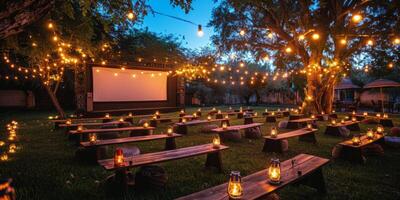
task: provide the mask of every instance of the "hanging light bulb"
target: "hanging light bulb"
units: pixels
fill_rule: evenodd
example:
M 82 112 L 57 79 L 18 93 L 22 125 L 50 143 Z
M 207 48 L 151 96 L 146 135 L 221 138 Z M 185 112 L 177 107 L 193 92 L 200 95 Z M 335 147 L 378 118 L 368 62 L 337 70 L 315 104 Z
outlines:
M 239 33 L 242 37 L 243 36 L 245 35 L 245 32 L 242 28 Z
M 286 53 L 291 53 L 292 52 L 292 48 L 290 47 L 288 47 L 285 49 Z
M 370 40 L 367 40 L 367 45 L 372 46 L 374 43 L 372 39 L 368 39 Z
M 399 45 L 400 43 L 400 38 L 395 38 L 393 41 L 394 44 Z
M 347 44 L 347 40 L 345 39 L 341 39 L 340 42 L 340 44 L 344 45 Z
M 127 16 L 129 20 L 133 20 L 135 17 L 135 15 L 133 11 L 129 11 L 131 12 L 128 12 Z
M 202 29 L 202 26 L 200 25 L 198 25 L 198 29 L 197 34 L 200 38 L 201 37 L 205 34 L 204 33 Z
M 299 35 L 298 39 L 300 40 L 304 40 L 305 38 L 306 37 L 302 34 L 300 35 Z
M 312 36 L 313 41 L 314 40 L 318 40 L 320 37 L 321 36 L 317 33 L 313 33 Z
M 362 16 L 360 14 L 356 14 L 352 16 L 352 21 L 356 23 L 358 23 L 362 20 Z

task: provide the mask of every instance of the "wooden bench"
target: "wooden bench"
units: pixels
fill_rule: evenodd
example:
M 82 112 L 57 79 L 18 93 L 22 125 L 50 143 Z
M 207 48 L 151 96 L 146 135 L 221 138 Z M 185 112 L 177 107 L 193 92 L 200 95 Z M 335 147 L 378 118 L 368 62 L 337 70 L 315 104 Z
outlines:
M 244 116 L 244 124 L 250 124 L 254 123 L 254 119 L 260 118 L 264 118 L 261 116 L 249 115 L 245 115 L 247 116 Z
M 300 118 L 302 119 L 289 120 L 287 124 L 287 129 L 298 129 L 303 128 L 307 126 L 307 123 L 313 123 L 317 120 L 316 119 L 310 118 Z
M 340 143 L 338 144 L 343 147 L 342 148 L 338 157 L 339 158 L 358 163 L 363 163 L 367 160 L 363 152 L 363 148 L 364 150 L 368 145 L 375 144 L 380 144 L 380 145 L 384 144 L 384 136 L 382 135 L 375 135 L 375 139 L 368 139 L 365 135 L 360 137 L 360 139 L 361 143 L 358 145 L 354 145 L 352 141 L 352 139 L 347 140 Z
M 126 125 L 130 123 L 123 121 L 124 122 L 118 121 L 113 121 L 111 122 L 105 122 L 107 123 L 99 122 L 88 122 L 82 123 L 64 124 L 60 124 L 59 127 L 68 128 L 70 129 L 75 128 L 79 126 L 87 127 L 94 126 L 100 126 L 117 125 Z
M 299 119 L 304 118 L 304 114 L 290 114 L 289 117 L 289 122 L 291 120 L 295 120 Z
M 325 194 L 326 190 L 324 178 L 322 171 L 322 167 L 330 162 L 328 159 L 306 154 L 301 154 L 281 163 L 281 183 L 278 185 L 273 185 L 268 182 L 267 173 L 268 175 L 268 169 L 262 170 L 242 178 L 243 195 L 241 199 L 245 200 L 262 199 L 268 199 L 268 196 L 275 193 L 286 186 L 293 184 L 303 184 L 315 188 L 321 194 Z M 228 200 L 229 198 L 227 192 L 228 182 L 187 196 L 176 199 L 179 200 Z
M 172 135 L 162 134 L 153 135 L 141 136 L 130 137 L 111 139 L 103 140 L 99 140 L 95 142 L 80 142 L 80 146 L 88 150 L 95 160 L 96 161 L 100 158 L 104 157 L 103 156 L 99 150 L 99 147 L 111 145 L 115 145 L 128 143 L 141 142 L 148 141 L 165 139 L 166 140 L 165 145 L 165 150 L 169 150 L 176 149 L 176 145 L 175 138 L 179 137 L 183 136 L 182 135 L 174 133 Z
M 181 122 L 183 118 L 184 119 L 191 120 L 199 118 L 192 115 L 184 115 L 186 116 L 178 117 L 170 117 L 158 118 L 154 118 L 150 119 L 149 124 L 153 127 L 157 127 L 159 121 L 160 122 L 171 122 L 173 120 L 179 120 L 179 122 Z
M 353 131 L 358 131 L 360 130 L 359 123 L 358 121 L 346 121 L 343 123 L 340 122 L 335 125 L 329 124 L 326 126 L 325 133 L 327 135 L 338 136 L 342 136 L 347 135 L 343 132 L 348 130 Z
M 126 157 L 124 160 L 124 165 L 120 166 L 114 166 L 114 159 L 110 159 L 100 160 L 97 162 L 105 169 L 111 171 L 115 171 L 115 175 L 107 178 L 107 182 L 114 188 L 111 190 L 119 190 L 123 193 L 133 181 L 129 179 L 128 169 L 141 166 L 150 165 L 175 160 L 197 156 L 206 154 L 207 156 L 205 164 L 205 168 L 216 168 L 220 173 L 222 170 L 222 162 L 221 151 L 228 149 L 230 147 L 222 145 L 218 148 L 213 148 L 213 144 L 205 144 L 196 146 L 181 148 L 173 150 L 163 151 L 159 152 L 142 154 L 130 157 Z
M 282 141 L 294 137 L 299 137 L 299 141 L 302 141 L 311 142 L 315 144 L 317 142 L 316 140 L 315 133 L 318 129 L 314 129 L 302 128 L 304 129 L 300 129 L 284 133 L 279 134 L 275 137 L 268 136 L 264 136 L 265 140 L 264 146 L 263 148 L 263 152 L 274 152 L 281 153 L 285 151 L 287 149 L 284 149 L 282 145 Z
M 378 118 L 379 120 L 379 124 L 380 124 L 385 127 L 393 127 L 394 125 L 392 119 L 388 118 Z
M 217 133 L 222 141 L 234 140 L 236 141 L 241 139 L 241 135 L 239 131 L 241 130 L 245 130 L 245 136 L 248 138 L 257 138 L 259 137 L 254 136 L 252 132 L 246 130 L 255 128 L 258 129 L 260 129 L 258 128 L 264 124 L 262 123 L 253 123 L 251 124 L 239 125 L 229 126 L 226 128 L 220 128 L 212 129 L 212 131 Z
M 110 133 L 121 132 L 130 131 L 130 135 L 133 136 L 150 135 L 153 133 L 154 127 L 146 127 L 148 128 L 142 127 L 123 127 L 121 128 L 114 128 L 94 129 L 85 129 L 81 131 L 73 130 L 69 131 L 69 134 L 73 136 L 74 136 L 78 143 L 85 140 L 86 139 L 89 133 L 100 133 L 105 134 Z
M 194 120 L 183 123 L 184 122 L 175 123 L 176 128 L 176 132 L 179 134 L 182 134 L 187 135 L 188 133 L 188 126 L 193 126 L 205 124 L 216 122 L 221 122 L 221 126 L 223 122 L 226 122 L 229 126 L 229 119 L 212 119 L 210 120 Z

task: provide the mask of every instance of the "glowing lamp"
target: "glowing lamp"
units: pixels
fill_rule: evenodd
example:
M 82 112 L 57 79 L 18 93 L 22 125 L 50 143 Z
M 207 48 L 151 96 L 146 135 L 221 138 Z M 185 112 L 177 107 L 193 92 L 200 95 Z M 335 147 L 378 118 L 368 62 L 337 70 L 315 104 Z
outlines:
M 286 108 L 285 111 L 289 111 L 289 108 Z
M 13 136 L 9 136 L 8 139 L 9 141 L 13 141 L 17 138 Z
M 218 114 L 221 114 L 221 110 L 218 110 Z
M 119 149 L 116 149 L 114 157 L 114 166 L 119 167 L 124 166 L 124 157 L 122 149 L 118 148 Z
M 157 116 L 155 115 L 151 118 L 155 120 L 156 118 L 157 120 Z
M 352 119 L 352 122 L 356 122 L 356 120 L 357 122 L 356 117 L 352 117 L 351 121 Z
M 376 132 L 381 135 L 383 134 L 384 130 L 384 129 L 382 125 L 378 125 L 376 129 Z
M 105 114 L 105 118 L 110 118 L 110 114 L 106 113 L 108 114 Z
M 214 148 L 218 148 L 216 149 L 220 148 L 220 140 L 219 136 L 215 137 L 214 137 L 212 141 L 213 147 Z
M 348 120 L 350 118 L 347 116 L 345 116 L 345 119 Z
M 10 136 L 15 137 L 16 135 L 16 131 L 14 130 L 10 130 L 9 135 Z
M 227 115 L 226 114 L 225 119 L 229 119 L 229 116 Z
M 97 137 L 96 133 L 93 133 L 89 134 L 89 142 L 92 143 L 96 143 L 97 141 Z
M 83 130 L 83 126 L 81 125 L 80 124 L 77 128 L 77 132 L 82 132 Z
M 144 128 L 148 128 L 149 127 L 149 123 L 147 122 L 146 121 L 143 125 Z
M 323 111 L 320 113 L 323 115 L 326 113 Z
M 223 121 L 225 122 L 222 122 L 222 128 L 226 130 L 228 127 L 228 126 L 227 122 Z
M 383 114 L 383 118 L 386 119 L 388 118 L 388 114 Z
M 1 154 L 0 159 L 2 161 L 7 161 L 8 159 L 8 155 L 6 153 L 2 153 L 4 154 Z
M 167 134 L 168 136 L 172 136 L 173 134 L 173 129 L 172 128 L 168 128 L 167 130 Z
M 268 170 L 268 180 L 270 184 L 276 185 L 280 184 L 281 176 L 281 172 L 280 163 L 279 159 L 271 159 L 271 161 Z
M 229 110 L 232 110 L 232 107 L 229 107 Z
M 333 110 L 332 109 L 332 113 L 335 113 L 337 111 Z
M 279 112 L 282 110 L 279 108 L 276 110 Z
M 195 113 L 193 113 L 193 117 L 197 117 L 197 114 Z
M 271 115 L 274 116 L 275 114 L 275 112 L 272 112 Z
M 372 140 L 374 138 L 374 134 L 372 130 L 370 129 L 368 129 L 366 135 L 368 139 Z
M 130 112 L 128 115 L 128 117 L 133 117 L 133 114 Z
M 381 116 L 380 112 L 379 114 L 378 112 L 376 115 L 377 118 L 380 118 Z
M 268 111 L 268 109 L 265 109 L 265 113 L 269 112 Z
M 308 130 L 312 130 L 312 124 L 311 123 L 307 123 L 307 128 Z
M 71 119 L 66 119 L 68 120 L 64 123 L 67 125 L 71 125 L 72 123 Z
M 365 112 L 364 111 L 363 116 L 368 116 L 368 114 L 369 113 Z
M 332 118 L 331 123 L 334 127 L 336 125 L 336 121 L 337 120 L 333 119 Z
M 184 110 L 181 110 L 180 113 L 184 114 L 185 113 Z
M 361 144 L 361 140 L 359 135 L 354 135 L 352 139 L 352 144 L 356 146 L 360 145 Z
M 228 185 L 228 194 L 230 199 L 241 199 L 241 198 L 243 195 L 243 189 L 241 183 L 241 179 L 240 172 L 236 171 L 232 171 L 230 175 L 230 177 Z
M 352 115 L 356 115 L 355 111 L 352 111 Z
M 277 131 L 276 127 L 272 127 L 271 130 L 270 135 L 272 138 L 276 138 L 278 134 L 278 129 Z
M 258 113 L 256 112 L 255 111 L 254 116 L 258 116 Z
M 156 111 L 155 114 L 157 117 L 159 115 L 159 111 Z
M 4 141 L 0 141 L 0 147 L 5 145 L 5 142 Z
M 49 116 L 48 119 L 51 120 L 53 119 L 53 116 Z
M 211 109 L 214 111 L 217 109 L 214 107 Z
M 208 122 L 209 121 L 213 118 L 209 115 L 207 117 Z
M 124 122 L 124 118 L 121 117 L 119 120 L 119 122 Z
M 201 108 L 200 108 L 196 111 L 201 112 Z
M 8 152 L 11 153 L 15 153 L 17 148 L 15 144 L 10 144 L 9 147 Z
M 314 119 L 315 119 L 315 115 L 311 115 L 311 118 Z
M 342 119 L 341 122 L 343 124 L 346 122 Z
M 362 16 L 360 14 L 356 14 L 352 16 L 352 21 L 356 23 L 360 22 L 362 20 Z

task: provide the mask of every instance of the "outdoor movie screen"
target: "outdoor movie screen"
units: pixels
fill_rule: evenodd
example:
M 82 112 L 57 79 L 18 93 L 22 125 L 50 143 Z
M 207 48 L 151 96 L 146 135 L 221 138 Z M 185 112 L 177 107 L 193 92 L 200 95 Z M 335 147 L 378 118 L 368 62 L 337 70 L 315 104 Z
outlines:
M 93 102 L 121 102 L 144 101 L 163 101 L 167 100 L 167 72 L 161 71 L 138 70 L 128 69 L 123 70 L 118 68 L 98 67 L 92 67 L 93 81 Z

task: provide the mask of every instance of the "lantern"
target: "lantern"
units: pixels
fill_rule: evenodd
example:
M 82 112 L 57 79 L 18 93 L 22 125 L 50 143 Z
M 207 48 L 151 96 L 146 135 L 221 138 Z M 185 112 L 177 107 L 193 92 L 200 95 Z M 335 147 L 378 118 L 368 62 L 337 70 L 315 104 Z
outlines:
M 243 189 L 241 183 L 241 179 L 240 172 L 236 171 L 232 171 L 230 175 L 230 177 L 228 185 L 228 194 L 230 199 L 239 199 L 242 197 L 243 193 Z
M 124 118 L 121 117 L 119 120 L 119 122 L 124 122 Z
M 349 116 L 345 116 L 345 119 L 348 120 L 349 118 Z
M 83 130 L 83 126 L 81 125 L 80 124 L 77 128 L 77 132 L 82 132 Z
M 265 113 L 268 113 L 268 109 L 265 109 Z
M 311 115 L 311 119 L 315 119 L 315 115 Z
M 336 125 L 336 121 L 337 120 L 333 119 L 332 118 L 331 123 L 334 127 Z
M 342 119 L 341 122 L 343 124 L 346 122 Z
M 10 144 L 9 146 L 8 153 L 15 153 L 17 148 L 15 144 Z
M 195 117 L 197 117 L 197 113 L 193 113 L 193 117 L 197 118 Z
M 356 115 L 355 111 L 352 111 L 352 114 L 353 116 Z
M 226 114 L 225 119 L 229 119 L 229 116 L 227 115 Z
M 116 149 L 114 157 L 114 166 L 121 167 L 119 166 L 124 166 L 124 157 L 122 149 L 118 148 L 119 149 Z
M 221 114 L 221 110 L 218 110 L 218 114 Z
M 51 120 L 53 119 L 53 116 L 49 116 L 48 119 Z
M 201 108 L 200 108 L 196 111 L 201 112 Z
M 374 134 L 372 130 L 370 129 L 368 129 L 366 134 L 367 138 L 372 140 L 374 138 Z
M 360 145 L 361 141 L 360 136 L 358 135 L 354 135 L 352 139 L 352 144 L 357 146 Z
M 16 137 L 16 131 L 14 130 L 10 130 L 9 135 L 9 136 L 14 137 Z
M 281 110 L 279 107 L 277 111 L 280 112 Z
M 159 115 L 159 111 L 156 111 L 155 114 L 157 117 Z
M 105 116 L 105 118 L 110 118 L 110 114 L 106 113 Z
M 223 129 L 227 129 L 228 127 L 228 125 L 226 121 L 223 121 L 222 123 L 222 127 Z
M 240 113 L 244 112 L 243 111 L 242 107 L 240 107 Z
M 167 134 L 168 136 L 172 136 L 173 134 L 173 129 L 172 128 L 168 128 L 167 130 Z
M 133 117 L 133 114 L 130 112 L 128 115 L 128 117 Z
M 368 114 L 369 113 L 365 112 L 364 111 L 363 116 L 368 116 Z
M 5 145 L 5 142 L 4 141 L 0 141 L 0 147 Z
M 144 128 L 148 128 L 149 127 L 149 123 L 147 122 L 146 121 L 143 125 Z
M 8 139 L 9 141 L 13 141 L 17 138 L 13 136 L 9 136 Z
M 289 108 L 286 108 L 285 111 L 289 111 Z
M 276 185 L 280 184 L 281 174 L 280 162 L 279 159 L 271 159 L 271 161 L 268 170 L 268 179 L 270 184 Z
M 381 116 L 380 112 L 379 114 L 378 112 L 376 115 L 377 118 L 380 118 Z
M 229 107 L 229 110 L 232 110 L 232 107 Z
M 219 148 L 220 146 L 220 140 L 219 136 L 215 137 L 214 137 L 212 141 L 213 144 L 213 148 Z
M 93 133 L 89 134 L 89 142 L 92 143 L 96 143 L 97 141 L 97 137 L 96 133 Z
M 376 132 L 381 135 L 383 134 L 384 130 L 384 129 L 382 125 L 378 125 L 376 129 Z
M 186 123 L 187 119 L 186 121 L 186 118 L 182 118 L 182 123 Z
M 308 130 L 312 130 L 313 128 L 312 129 L 312 124 L 311 123 L 307 123 L 307 128 Z
M 0 179 L 0 199 L 3 200 L 16 200 L 16 194 L 14 189 L 11 185 L 12 179 L 2 178 L 4 179 Z
M 151 118 L 155 120 L 157 119 L 157 116 L 155 115 Z
M 332 113 L 335 113 L 337 111 L 333 110 L 332 109 Z
M 213 106 L 212 111 L 215 111 L 217 109 L 214 107 Z
M 271 115 L 274 116 L 275 114 L 275 112 L 272 112 Z
M 213 118 L 209 115 L 207 117 L 208 122 L 209 121 Z
M 278 134 L 278 129 L 277 131 L 276 127 L 272 127 L 271 130 L 270 135 L 272 138 L 276 138 Z
M 323 110 L 321 113 L 323 116 L 325 114 Z
M 383 114 L 383 118 L 386 119 L 388 118 L 388 114 Z
M 1 153 L 0 160 L 3 161 L 7 161 L 8 160 L 8 156 L 7 153 L 3 153 L 2 155 Z
M 71 119 L 67 119 L 65 123 L 67 125 L 71 125 L 72 123 Z
M 258 113 L 256 112 L 255 111 L 254 116 L 258 116 Z
M 352 122 L 356 122 L 356 117 L 352 117 Z

